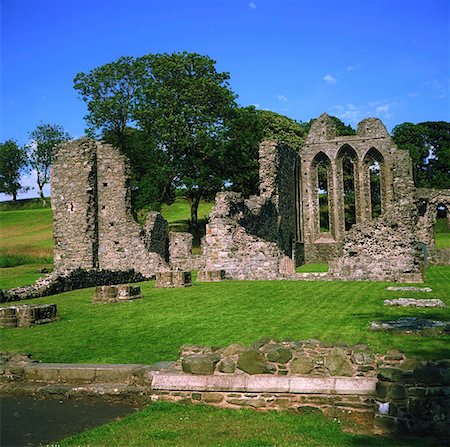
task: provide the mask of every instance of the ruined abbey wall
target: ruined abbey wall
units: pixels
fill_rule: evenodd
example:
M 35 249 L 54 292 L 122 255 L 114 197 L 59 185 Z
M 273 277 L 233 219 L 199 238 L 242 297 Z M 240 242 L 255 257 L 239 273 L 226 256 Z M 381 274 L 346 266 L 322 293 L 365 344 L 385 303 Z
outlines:
M 147 277 L 153 276 L 156 271 L 167 269 L 168 251 L 168 231 L 167 222 L 157 213 L 150 213 L 144 229 L 135 221 L 131 208 L 129 181 L 129 169 L 126 157 L 110 145 L 86 139 L 82 139 L 63 144 L 58 148 L 52 168 L 52 207 L 54 215 L 55 268 L 59 270 L 90 269 L 94 268 L 115 271 L 134 270 Z
M 226 277 L 236 279 L 277 279 L 284 273 L 294 273 L 294 265 L 292 261 L 296 230 L 296 213 L 295 200 L 296 194 L 295 171 L 298 161 L 298 155 L 285 145 L 267 141 L 260 144 L 260 194 L 244 199 L 241 194 L 228 192 L 219 193 L 216 198 L 216 203 L 209 217 L 202 250 L 205 261 L 205 270 L 210 271 L 224 270 Z
M 359 124 L 357 134 L 353 136 L 337 137 L 335 125 L 327 114 L 323 114 L 313 123 L 304 145 L 300 150 L 301 164 L 300 186 L 301 190 L 300 211 L 302 223 L 299 239 L 304 245 L 306 262 L 323 262 L 341 254 L 341 243 L 346 232 L 344 210 L 344 182 L 343 161 L 345 157 L 350 158 L 353 169 L 355 219 L 357 223 L 372 219 L 372 210 L 369 166 L 371 161 L 376 160 L 380 167 L 381 205 L 383 213 L 392 207 L 393 199 L 393 154 L 396 150 L 395 145 L 379 119 L 366 119 Z M 321 228 L 319 208 L 319 190 L 318 167 L 321 163 L 325 167 L 327 174 L 329 225 L 328 229 Z

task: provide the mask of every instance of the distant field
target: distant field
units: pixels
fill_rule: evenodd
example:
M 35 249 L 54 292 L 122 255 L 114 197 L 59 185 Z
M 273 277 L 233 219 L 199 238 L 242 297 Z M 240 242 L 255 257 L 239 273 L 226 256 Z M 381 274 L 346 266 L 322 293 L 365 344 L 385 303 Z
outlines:
M 53 258 L 52 212 L 50 206 L 43 208 L 40 201 L 32 200 L 30 201 L 22 201 L 15 205 L 8 203 L 0 204 L 0 267 L 9 267 L 20 265 L 42 263 L 51 265 Z M 188 203 L 182 198 L 178 197 L 172 205 L 163 205 L 162 214 L 167 220 L 172 231 L 187 231 L 190 212 Z M 199 219 L 206 219 L 213 205 L 212 203 L 202 202 L 199 207 Z

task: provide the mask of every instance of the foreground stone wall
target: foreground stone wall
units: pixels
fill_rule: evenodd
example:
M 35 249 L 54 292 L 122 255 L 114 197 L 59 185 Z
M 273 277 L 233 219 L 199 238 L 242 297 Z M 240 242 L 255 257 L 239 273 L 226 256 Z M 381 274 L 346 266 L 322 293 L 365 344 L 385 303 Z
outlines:
M 153 276 L 156 272 L 167 268 L 168 252 L 168 231 L 167 222 L 157 213 L 150 213 L 144 230 L 135 220 L 131 208 L 128 160 L 117 149 L 109 145 L 86 139 L 82 139 L 63 144 L 57 149 L 52 167 L 52 207 L 54 215 L 55 269 L 89 269 L 96 268 L 121 271 L 134 270 L 147 277 Z
M 450 434 L 449 376 L 450 364 L 448 360 L 422 362 L 406 358 L 402 352 L 392 349 L 385 355 L 374 355 L 367 346 L 325 345 L 315 340 L 282 343 L 262 338 L 251 347 L 233 345 L 219 349 L 201 346 L 184 346 L 179 362 L 164 362 L 159 365 L 138 365 L 53 364 L 35 363 L 27 356 L 0 353 L 0 390 L 4 392 L 25 392 L 40 396 L 53 395 L 70 396 L 138 396 L 147 400 L 184 401 L 199 402 L 220 407 L 266 410 L 316 411 L 331 417 L 354 422 L 353 430 L 386 434 L 425 435 L 447 439 Z M 294 359 L 301 359 L 296 366 Z M 259 369 L 264 362 L 264 370 Z

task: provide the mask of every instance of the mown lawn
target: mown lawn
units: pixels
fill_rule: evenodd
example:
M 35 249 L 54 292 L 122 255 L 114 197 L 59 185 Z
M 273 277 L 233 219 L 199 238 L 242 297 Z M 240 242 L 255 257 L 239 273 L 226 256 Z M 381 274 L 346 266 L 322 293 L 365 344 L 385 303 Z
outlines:
M 61 318 L 59 322 L 32 328 L 1 329 L 1 350 L 33 353 L 36 359 L 48 362 L 150 363 L 176 359 L 181 345 L 190 343 L 223 346 L 232 343 L 250 344 L 262 336 L 269 336 L 279 340 L 316 338 L 325 342 L 366 343 L 379 353 L 393 347 L 403 350 L 410 355 L 422 358 L 450 358 L 450 337 L 395 336 L 367 330 L 370 322 L 376 319 L 413 315 L 443 319 L 449 319 L 449 309 L 400 309 L 383 307 L 383 299 L 415 294 L 387 291 L 385 283 L 354 282 L 250 281 L 227 281 L 219 283 L 200 283 L 185 289 L 155 289 L 153 281 L 140 283 L 144 298 L 138 301 L 105 305 L 91 303 L 93 289 L 78 290 L 54 296 L 30 300 L 30 303 L 57 303 Z M 429 267 L 426 284 L 434 289 L 427 297 L 441 298 L 449 304 L 450 267 Z
M 329 420 L 319 414 L 294 414 L 290 412 L 279 412 L 259 413 L 249 410 L 218 409 L 201 405 L 177 404 L 158 402 L 150 405 L 142 411 L 131 415 L 120 421 L 101 426 L 58 442 L 61 447 L 70 446 L 97 446 L 114 447 L 133 446 L 140 447 L 144 446 L 227 447 L 273 447 L 277 446 L 320 447 L 328 447 L 351 446 L 355 447 L 382 446 L 418 446 L 433 445 L 421 440 L 404 440 L 349 434 L 341 431 L 341 420 Z

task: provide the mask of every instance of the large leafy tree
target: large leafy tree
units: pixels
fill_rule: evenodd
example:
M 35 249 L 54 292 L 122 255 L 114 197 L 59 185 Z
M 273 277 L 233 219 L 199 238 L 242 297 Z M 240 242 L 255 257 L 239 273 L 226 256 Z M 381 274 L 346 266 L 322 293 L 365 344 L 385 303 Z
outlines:
M 47 124 L 41 123 L 29 135 L 31 142 L 28 146 L 29 152 L 29 159 L 30 165 L 36 172 L 40 197 L 44 206 L 46 206 L 46 202 L 43 190 L 44 186 L 50 182 L 50 169 L 53 157 L 53 151 L 58 145 L 70 139 L 70 135 L 66 132 L 64 130 L 62 126 L 55 124 Z
M 407 122 L 394 127 L 393 132 L 393 139 L 399 148 L 409 151 L 413 164 L 413 174 L 415 185 L 419 187 L 450 188 L 450 123 L 441 121 L 439 122 L 426 122 L 415 124 Z
M 0 192 L 9 195 L 13 196 L 13 202 L 17 201 L 17 193 L 28 190 L 29 189 L 21 186 L 20 181 L 21 173 L 24 172 L 27 167 L 28 161 L 25 149 L 19 147 L 15 141 L 10 139 L 0 144 Z
M 92 135 L 99 130 L 105 139 L 115 142 L 132 160 L 133 171 L 139 183 L 137 189 L 151 191 L 152 187 L 133 162 L 133 158 L 137 153 L 140 165 L 149 156 L 154 162 L 150 164 L 162 182 L 157 189 L 168 191 L 168 186 L 185 188 L 187 198 L 191 206 L 191 220 L 196 226 L 198 205 L 203 196 L 213 194 L 222 187 L 227 177 L 228 164 L 224 157 L 224 138 L 235 104 L 235 97 L 228 84 L 229 74 L 217 71 L 213 60 L 206 56 L 187 52 L 168 54 L 151 54 L 136 59 L 127 57 L 95 69 L 88 74 L 80 73 L 75 77 L 74 86 L 88 106 L 87 122 Z M 130 139 L 127 130 L 131 125 L 144 133 L 136 145 L 136 139 Z
M 182 53 L 148 55 L 139 59 L 138 64 L 152 74 L 144 79 L 143 88 L 139 90 L 135 117 L 141 128 L 149 135 L 154 136 L 167 155 L 168 161 L 173 171 L 173 179 L 176 186 L 185 188 L 191 211 L 191 222 L 196 228 L 198 207 L 202 197 L 212 195 L 221 189 L 227 176 L 228 162 L 225 158 L 224 141 L 228 123 L 236 106 L 235 97 L 228 84 L 229 73 L 216 71 L 216 62 L 207 56 L 184 52 Z
M 138 73 L 135 59 L 131 57 L 122 57 L 117 60 L 94 69 L 88 73 L 79 72 L 74 79 L 74 87 L 87 104 L 88 112 L 85 118 L 88 125 L 87 134 L 93 137 L 98 136 L 98 132 L 105 134 L 114 139 L 115 143 L 122 149 L 126 143 L 126 130 L 133 121 L 132 114 L 137 98 L 136 90 L 141 87 L 143 72 Z

